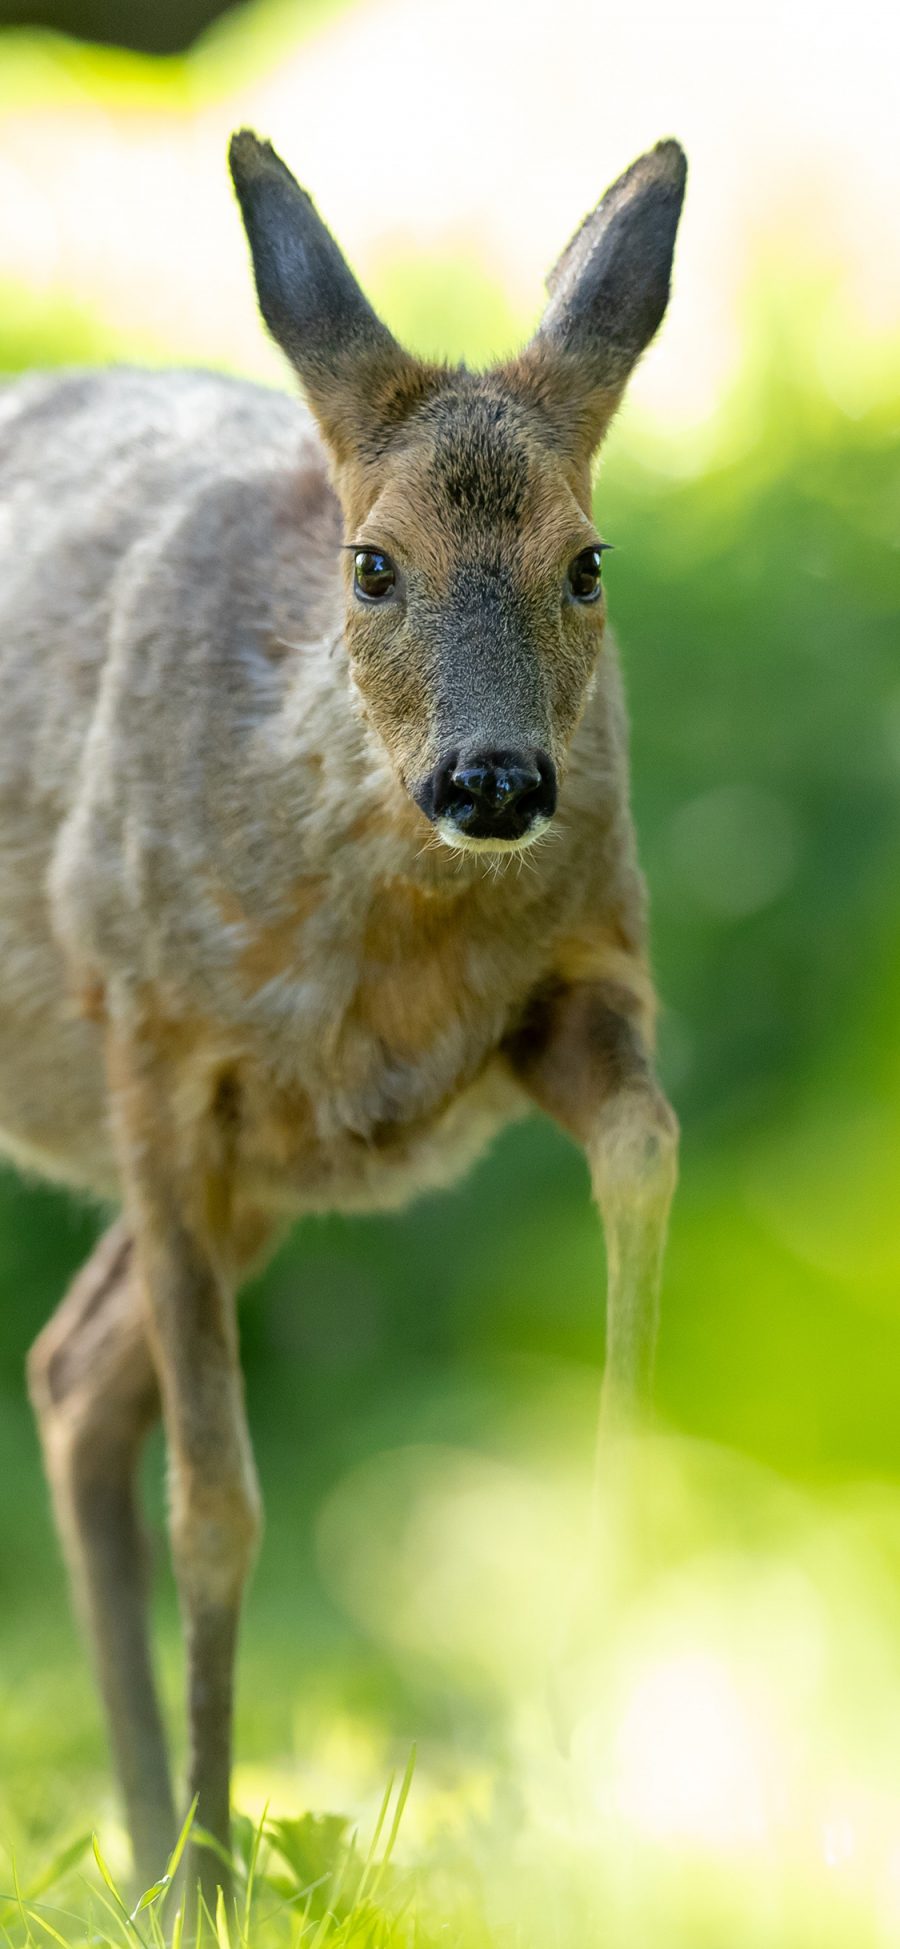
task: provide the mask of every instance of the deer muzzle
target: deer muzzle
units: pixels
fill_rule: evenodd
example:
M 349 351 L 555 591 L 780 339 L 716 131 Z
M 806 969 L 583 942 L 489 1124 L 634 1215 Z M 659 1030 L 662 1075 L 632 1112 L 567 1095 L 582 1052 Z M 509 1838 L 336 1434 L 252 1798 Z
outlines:
M 413 793 L 417 803 L 435 825 L 441 838 L 450 846 L 506 849 L 531 843 L 548 825 L 556 808 L 557 786 L 555 767 L 546 753 L 533 749 L 488 749 L 469 752 L 450 752 Z

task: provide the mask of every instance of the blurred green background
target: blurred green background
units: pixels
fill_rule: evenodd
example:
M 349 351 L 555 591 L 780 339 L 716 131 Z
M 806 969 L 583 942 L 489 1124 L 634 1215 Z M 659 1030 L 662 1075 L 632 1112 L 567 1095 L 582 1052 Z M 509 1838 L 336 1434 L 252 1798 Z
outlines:
M 658 1384 L 661 1443 L 652 1474 L 656 1561 L 631 1583 L 601 1687 L 613 1722 L 594 1831 L 565 1815 L 568 1889 L 615 1817 L 652 1856 L 653 1874 L 618 1894 L 609 1940 L 632 1942 L 659 1900 L 671 1941 L 714 1942 L 888 1942 L 900 1926 L 898 1568 L 900 1553 L 900 905 L 898 897 L 900 362 L 835 233 L 829 251 L 807 212 L 827 197 L 834 155 L 809 160 L 801 205 L 751 210 L 745 191 L 763 142 L 747 94 L 704 123 L 698 106 L 747 50 L 706 45 L 702 9 L 689 16 L 687 64 L 661 102 L 695 165 L 667 350 L 612 435 L 597 489 L 601 531 L 616 543 L 607 582 L 631 700 L 635 814 L 651 892 L 664 1076 L 683 1123 L 683 1172 L 667 1267 Z M 425 1758 L 417 1845 L 434 1854 L 462 1829 L 474 1880 L 516 1851 L 508 1835 L 528 1831 L 535 1778 L 556 1792 L 538 1724 L 554 1607 L 545 1588 L 588 1472 L 603 1334 L 603 1249 L 581 1158 L 538 1121 L 510 1132 L 465 1186 L 392 1220 L 305 1223 L 246 1300 L 242 1326 L 248 1395 L 270 1525 L 245 1624 L 238 1800 L 365 1807 L 386 1763 L 417 1736 Z M 0 181 L 14 192 L 0 223 L 3 367 L 116 358 L 203 358 L 279 377 L 257 334 L 219 140 L 232 122 L 263 118 L 302 175 L 307 147 L 359 152 L 352 197 L 336 173 L 333 203 L 358 214 L 350 246 L 390 324 L 418 349 L 485 357 L 524 333 L 537 308 L 542 241 L 520 277 L 465 197 L 491 161 L 478 162 L 478 104 L 455 103 L 461 149 L 431 162 L 462 187 L 459 225 L 404 211 L 401 126 L 396 208 L 367 203 L 367 140 L 341 118 L 340 79 L 357 48 L 376 100 L 414 18 L 424 41 L 403 72 L 434 89 L 425 43 L 441 12 L 370 4 L 240 8 L 189 52 L 153 59 L 24 33 L 0 40 Z M 86 1820 L 116 1827 L 97 1713 L 67 1606 L 23 1384 L 24 1353 L 97 1234 L 99 1214 L 9 1172 L 0 1179 L 0 1710 L 4 1751 L 0 1837 L 31 1859 Z M 602 131 L 566 223 L 660 126 L 644 126 L 660 84 L 635 64 L 624 71 L 623 152 Z M 181 275 L 167 174 L 192 161 L 211 249 L 177 293 L 152 294 L 169 239 Z M 566 140 L 560 123 L 508 161 L 522 180 L 516 235 L 547 229 Z M 162 1559 L 161 1450 L 148 1458 L 165 1684 L 175 1710 L 179 1681 L 173 1598 Z M 797 1767 L 785 1812 L 786 1751 L 754 1761 L 745 1734 L 760 1684 Z M 326 128 L 293 119 L 291 74 L 334 77 Z M 137 182 L 147 195 L 118 213 L 136 254 L 121 288 L 96 279 L 120 237 L 110 212 Z M 143 45 L 140 22 L 73 4 L 61 24 Z M 787 91 L 796 83 L 814 16 L 788 8 Z M 716 1866 L 699 1908 L 670 1878 L 681 1857 Z M 744 166 L 711 195 L 727 118 L 735 117 Z M 721 1834 L 715 1809 L 742 1801 L 758 1773 L 761 1815 Z M 643 1679 L 620 1661 L 633 1629 L 657 1662 Z M 661 1669 L 691 1710 L 666 1733 L 669 1693 L 652 1691 Z M 544 28 L 525 11 L 507 21 L 537 57 Z M 843 43 L 826 72 L 818 39 L 820 100 L 839 90 Z M 646 1678 L 652 1729 L 643 1787 L 639 1730 Z M 724 1671 L 745 1716 L 731 1728 L 717 1683 Z M 577 43 L 588 18 L 574 2 L 558 23 Z M 508 44 L 501 7 L 487 32 L 487 57 Z M 508 1637 L 516 1610 L 536 1620 L 524 1646 Z M 845 143 L 861 141 L 867 105 L 858 99 Z M 646 6 L 633 32 L 668 31 Z M 762 1865 L 774 1907 L 753 1905 Z M 725 1743 L 703 1745 L 704 1713 Z

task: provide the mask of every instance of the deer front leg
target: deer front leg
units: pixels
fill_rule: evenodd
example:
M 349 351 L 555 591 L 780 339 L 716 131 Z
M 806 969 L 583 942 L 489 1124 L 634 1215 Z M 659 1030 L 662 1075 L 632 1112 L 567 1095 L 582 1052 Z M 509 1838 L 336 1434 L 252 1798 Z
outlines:
M 179 1078 L 157 1062 L 152 1048 L 119 1042 L 113 1049 L 111 1080 L 127 1205 L 146 1300 L 148 1332 L 159 1379 L 169 1463 L 170 1534 L 186 1644 L 190 1795 L 198 1794 L 198 1822 L 226 1849 L 229 1841 L 229 1785 L 233 1704 L 233 1673 L 242 1593 L 256 1550 L 260 1524 L 260 1504 L 246 1419 L 238 1350 L 234 1292 L 237 1264 L 232 1193 L 234 1102 L 230 1091 L 219 1091 L 185 1137 L 170 1107 Z M 228 1877 L 212 1850 L 200 1849 L 191 1866 L 208 1896 Z
M 556 985 L 537 997 L 510 1050 L 516 1072 L 536 1102 L 582 1144 L 588 1158 L 593 1188 L 602 1215 L 607 1253 L 607 1355 L 601 1406 L 601 1445 L 614 1430 L 632 1425 L 649 1403 L 657 1328 L 660 1279 L 669 1211 L 677 1175 L 677 1121 L 653 1074 L 640 985 L 632 992 L 617 980 Z

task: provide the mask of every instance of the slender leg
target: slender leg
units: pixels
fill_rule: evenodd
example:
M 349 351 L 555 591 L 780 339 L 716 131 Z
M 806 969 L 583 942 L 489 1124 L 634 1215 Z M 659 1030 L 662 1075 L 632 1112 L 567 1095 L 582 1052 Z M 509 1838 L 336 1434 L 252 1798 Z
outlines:
M 607 1252 L 607 1352 L 601 1404 L 601 1439 L 622 1424 L 633 1423 L 650 1400 L 658 1324 L 659 1294 L 669 1213 L 677 1176 L 677 1124 L 672 1110 L 654 1084 L 639 1080 L 616 1093 L 604 1107 L 587 1147 L 594 1192 L 602 1214 Z
M 161 1376 L 170 1471 L 170 1523 L 173 1555 L 186 1640 L 189 1755 L 188 1794 L 199 1794 L 198 1820 L 226 1848 L 229 1840 L 229 1793 L 233 1708 L 233 1672 L 242 1593 L 257 1547 L 261 1511 L 245 1415 L 231 1297 L 185 1234 L 147 1249 L 154 1338 Z M 200 1857 L 200 1878 L 206 1890 L 222 1880 L 221 1865 L 206 1853 Z
M 657 1328 L 660 1277 L 669 1211 L 677 1174 L 677 1122 L 653 1075 L 638 981 L 633 995 L 622 983 L 600 982 L 553 986 L 540 998 L 509 1051 L 518 1074 L 539 1103 L 584 1146 L 603 1222 L 607 1249 L 607 1359 L 601 1406 L 601 1443 L 615 1430 L 631 1424 L 649 1403 Z
M 77 1601 L 92 1648 L 132 1838 L 137 1872 L 144 1886 L 161 1874 L 177 1830 L 163 1729 L 152 1672 L 147 1627 L 146 1561 L 136 1494 L 137 1465 L 144 1437 L 160 1412 L 158 1388 L 144 1326 L 142 1300 L 134 1272 L 132 1243 L 125 1227 L 118 1223 L 105 1235 L 29 1355 L 29 1378 L 58 1524 Z
M 657 1325 L 660 1276 L 668 1212 L 676 1175 L 677 1124 L 655 1081 L 649 1052 L 648 983 L 642 966 L 635 966 L 633 982 L 605 980 L 547 983 L 506 1049 L 515 1072 L 532 1096 L 584 1148 L 603 1222 L 607 1257 L 607 1348 L 589 1525 L 573 1567 L 573 1587 L 560 1595 L 557 1643 L 548 1676 L 548 1701 L 560 1748 L 566 1753 L 597 1659 L 597 1617 L 609 1618 L 619 1601 L 621 1572 L 643 1548 L 647 1520 L 636 1448 L 627 1438 L 649 1403 Z
M 161 1392 L 169 1461 L 171 1542 L 186 1641 L 190 1793 L 199 1795 L 198 1822 L 227 1849 L 229 1837 L 229 1796 L 234 1660 L 242 1593 L 256 1550 L 260 1524 L 260 1502 L 245 1415 L 234 1302 L 237 1261 L 231 1191 L 230 1147 L 236 1108 L 232 1094 L 221 1090 L 204 1123 L 187 1135 L 173 1123 L 170 1081 L 146 1050 L 118 1046 L 111 1071 L 129 1214 L 147 1303 L 147 1320 Z M 226 1878 L 220 1859 L 200 1848 L 190 1868 L 209 1898 Z

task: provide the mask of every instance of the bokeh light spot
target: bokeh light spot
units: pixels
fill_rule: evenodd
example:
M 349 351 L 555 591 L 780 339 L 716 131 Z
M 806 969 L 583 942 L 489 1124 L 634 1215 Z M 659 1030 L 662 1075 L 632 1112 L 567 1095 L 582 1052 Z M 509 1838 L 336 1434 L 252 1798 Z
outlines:
M 753 785 L 739 783 L 720 786 L 689 801 L 673 816 L 668 833 L 670 863 L 678 881 L 697 906 L 724 919 L 740 919 L 766 908 L 787 889 L 796 872 L 801 850 L 801 839 L 797 817 L 784 797 Z

